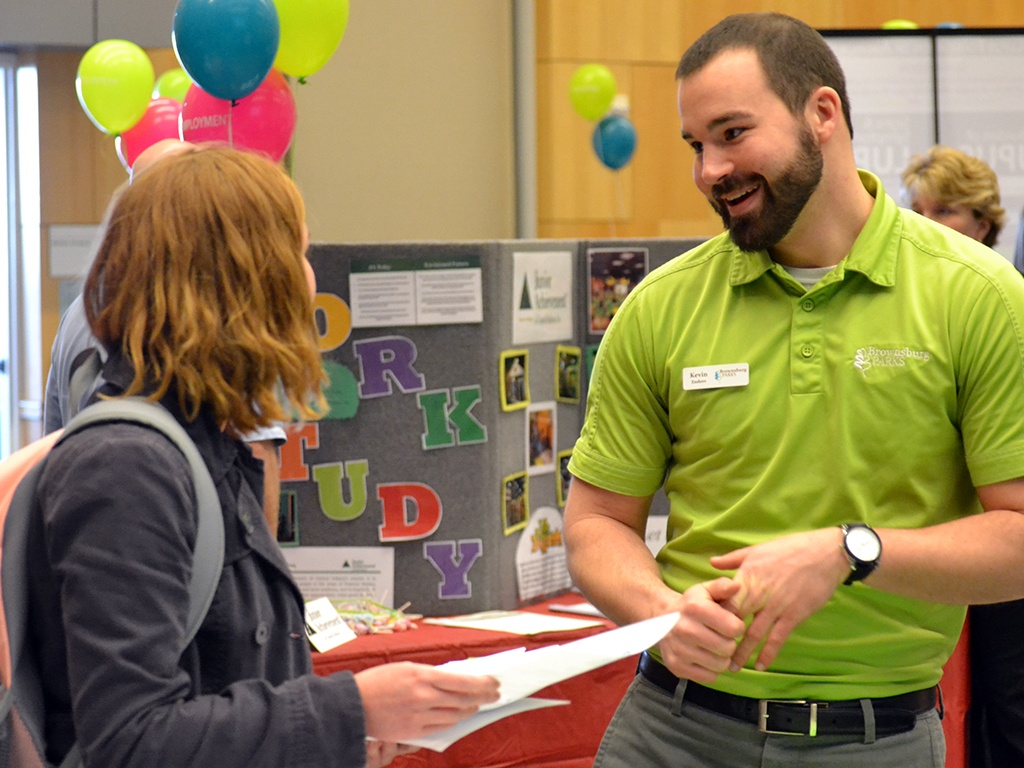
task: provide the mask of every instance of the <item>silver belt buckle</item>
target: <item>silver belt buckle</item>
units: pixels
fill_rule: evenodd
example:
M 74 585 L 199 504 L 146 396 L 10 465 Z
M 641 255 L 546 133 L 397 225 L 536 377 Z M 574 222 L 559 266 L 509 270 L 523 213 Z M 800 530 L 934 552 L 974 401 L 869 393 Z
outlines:
M 804 700 L 758 700 L 758 730 L 763 733 L 774 735 L 807 736 L 813 737 L 817 735 L 818 702 Z M 809 720 L 807 732 L 798 731 L 778 730 L 769 728 L 770 713 L 768 708 L 772 705 L 786 705 L 807 706 L 809 710 Z

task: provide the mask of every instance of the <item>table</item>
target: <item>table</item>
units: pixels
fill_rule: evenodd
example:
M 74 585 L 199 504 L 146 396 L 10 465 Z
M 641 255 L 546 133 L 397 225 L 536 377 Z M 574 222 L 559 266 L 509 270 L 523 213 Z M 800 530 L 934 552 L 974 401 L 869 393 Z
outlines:
M 540 698 L 567 699 L 570 705 L 514 715 L 466 736 L 441 753 L 424 750 L 399 758 L 392 764 L 396 768 L 512 768 L 519 765 L 537 768 L 590 768 L 605 729 L 636 671 L 637 657 L 633 656 L 548 687 L 534 695 Z M 397 661 L 413 661 L 435 665 L 452 660 L 485 655 L 520 647 L 530 650 L 548 645 L 565 643 L 605 631 L 615 625 L 600 619 L 601 627 L 528 636 L 499 632 L 436 626 L 420 622 L 418 629 L 386 635 L 363 636 L 324 653 L 313 653 L 315 673 L 326 675 L 343 670 L 356 672 L 369 667 Z M 549 607 L 552 602 L 565 603 L 578 602 L 579 598 L 562 597 L 522 609 L 553 615 Z
M 944 711 L 943 728 L 947 744 L 947 753 L 946 768 L 966 768 L 969 763 L 969 743 L 968 734 L 970 715 L 970 688 L 971 684 L 969 664 L 969 624 L 965 624 L 961 637 L 952 655 L 944 667 L 941 683 Z
M 439 754 L 425 749 L 396 760 L 393 768 L 513 768 L 524 765 L 533 768 L 590 768 L 605 729 L 634 675 L 638 658 L 633 656 L 546 688 L 535 696 L 572 701 L 571 705 L 514 715 L 467 736 Z M 522 647 L 530 650 L 547 645 L 573 641 L 614 627 L 611 622 L 602 621 L 603 627 L 530 636 L 420 624 L 418 629 L 405 632 L 360 637 L 325 653 L 313 653 L 315 672 L 324 676 L 342 670 L 357 671 L 389 662 L 414 661 L 435 665 L 449 661 Z M 967 764 L 966 726 L 970 684 L 967 654 L 967 631 L 945 668 L 942 683 L 945 714 L 943 726 L 947 741 L 947 768 L 964 768 Z M 562 597 L 522 609 L 551 614 L 550 604 L 576 602 L 580 598 Z

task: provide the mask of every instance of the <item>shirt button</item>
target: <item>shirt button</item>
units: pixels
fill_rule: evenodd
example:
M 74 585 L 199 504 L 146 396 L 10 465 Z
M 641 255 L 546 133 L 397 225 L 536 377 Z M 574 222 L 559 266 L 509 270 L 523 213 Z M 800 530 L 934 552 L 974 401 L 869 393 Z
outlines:
M 257 646 L 265 645 L 269 639 L 270 633 L 270 629 L 267 623 L 263 622 L 260 622 L 257 627 L 254 633 L 254 639 Z
M 808 358 L 812 357 L 814 353 L 814 348 L 808 345 L 806 345 L 801 348 L 801 353 L 804 358 Z
M 815 305 L 814 301 L 810 299 L 805 299 L 802 303 L 802 308 L 806 311 L 810 312 L 814 309 Z

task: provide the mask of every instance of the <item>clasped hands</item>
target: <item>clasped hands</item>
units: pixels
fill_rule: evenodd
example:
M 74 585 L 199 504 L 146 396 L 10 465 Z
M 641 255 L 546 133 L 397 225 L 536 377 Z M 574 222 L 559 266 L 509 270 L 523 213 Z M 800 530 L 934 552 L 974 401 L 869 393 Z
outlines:
M 659 644 L 664 664 L 677 676 L 701 683 L 711 683 L 722 672 L 740 670 L 756 651 L 755 669 L 763 670 L 768 668 L 795 627 L 822 607 L 849 573 L 849 565 L 841 548 L 841 532 L 838 527 L 794 534 L 711 558 L 710 563 L 719 570 L 736 572 L 731 578 L 726 576 L 693 586 L 678 597 L 679 622 Z

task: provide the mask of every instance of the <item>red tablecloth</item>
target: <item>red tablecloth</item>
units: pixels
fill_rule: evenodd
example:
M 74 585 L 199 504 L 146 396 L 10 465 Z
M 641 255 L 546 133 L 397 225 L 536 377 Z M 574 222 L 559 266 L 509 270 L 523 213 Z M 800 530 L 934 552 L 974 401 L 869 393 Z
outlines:
M 969 627 L 965 625 L 964 631 L 954 652 L 945 666 L 941 682 L 944 710 L 943 727 L 947 744 L 947 753 L 946 768 L 966 768 L 969 762 L 969 741 L 968 737 L 970 694 L 969 648 Z
M 637 658 L 631 657 L 555 685 L 535 694 L 541 698 L 568 699 L 572 705 L 514 715 L 471 734 L 441 753 L 424 750 L 396 759 L 394 768 L 512 768 L 519 765 L 534 768 L 590 768 L 605 729 L 635 673 Z M 519 647 L 529 650 L 547 645 L 568 642 L 612 628 L 611 622 L 602 622 L 604 627 L 532 636 L 419 624 L 419 629 L 387 635 L 363 636 L 323 654 L 313 653 L 315 672 L 325 675 L 342 670 L 356 671 L 394 661 L 415 661 L 435 665 L 452 660 L 488 654 Z M 942 683 L 945 712 L 943 725 L 947 740 L 947 768 L 963 768 L 967 765 L 966 724 L 969 701 L 969 674 L 967 660 L 967 631 L 945 669 Z M 571 602 L 574 598 L 559 598 L 526 609 L 550 614 L 549 602 Z
M 396 768 L 506 768 L 525 765 L 534 768 L 590 768 L 604 731 L 635 673 L 637 660 L 634 656 L 551 686 L 537 693 L 535 697 L 570 700 L 570 705 L 514 715 L 473 733 L 454 744 L 442 753 L 423 750 L 397 759 L 392 765 Z M 602 627 L 530 636 L 478 630 L 443 627 L 420 623 L 418 629 L 389 635 L 364 636 L 322 654 L 314 653 L 314 669 L 319 674 L 325 675 L 341 670 L 357 671 L 373 666 L 396 661 L 415 661 L 435 665 L 451 660 L 485 655 L 520 647 L 530 650 L 547 645 L 565 643 L 598 633 L 614 625 L 602 620 Z M 547 602 L 525 609 L 550 614 Z M 572 602 L 574 598 L 568 597 L 554 602 Z

